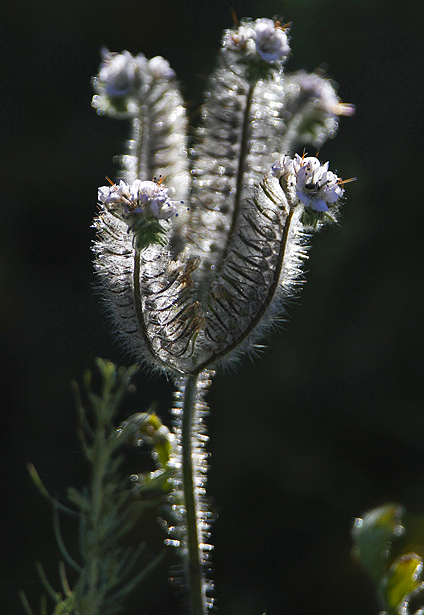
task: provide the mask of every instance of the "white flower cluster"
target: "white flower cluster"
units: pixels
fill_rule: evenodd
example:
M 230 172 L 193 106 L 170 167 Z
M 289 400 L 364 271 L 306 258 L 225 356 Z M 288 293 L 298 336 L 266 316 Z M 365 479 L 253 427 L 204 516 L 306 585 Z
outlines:
M 314 106 L 328 116 L 352 116 L 355 112 L 355 106 L 349 103 L 345 103 L 341 102 L 334 88 L 335 87 L 331 80 L 315 72 L 309 73 L 303 70 L 301 70 L 291 75 L 288 90 L 289 97 L 297 96 L 301 95 L 305 100 L 313 102 Z
M 103 186 L 98 189 L 98 201 L 110 211 L 129 223 L 141 215 L 146 219 L 167 220 L 177 213 L 177 202 L 169 199 L 168 191 L 162 184 L 154 182 L 137 179 L 130 185 L 121 180 L 119 184 L 113 184 L 110 186 Z
M 290 49 L 287 35 L 285 29 L 281 28 L 278 22 L 266 18 L 262 18 L 251 22 L 242 22 L 238 29 L 225 31 L 224 40 L 224 47 L 232 51 L 236 51 L 243 52 L 246 56 L 251 57 L 257 55 L 268 64 L 282 59 L 289 53 Z
M 122 97 L 130 95 L 137 89 L 140 84 L 142 72 L 146 69 L 147 60 L 143 54 L 138 54 L 135 58 L 127 50 L 120 53 L 113 53 L 103 47 L 101 52 L 102 58 L 102 62 L 99 68 L 99 72 L 97 80 L 97 89 L 102 90 L 106 95 L 114 97 Z
M 286 178 L 291 175 L 295 175 L 295 190 L 297 198 L 302 202 L 304 206 L 318 212 L 325 212 L 343 196 L 342 180 L 336 174 L 329 170 L 329 161 L 322 165 L 316 157 L 302 157 L 296 154 L 294 160 L 287 156 L 282 157 L 282 159 L 274 164 L 271 170 L 271 175 L 278 178 L 284 177 Z
M 145 83 L 149 83 L 152 79 L 156 81 L 163 79 L 171 80 L 175 77 L 175 73 L 171 68 L 168 61 L 159 56 L 147 60 L 143 53 L 139 53 L 136 57 L 127 51 L 121 53 L 111 52 L 104 47 L 101 51 L 102 60 L 97 77 L 93 78 L 93 84 L 96 94 L 93 98 L 92 105 L 101 113 L 114 113 L 113 108 L 117 101 L 125 99 L 125 106 L 122 111 L 132 113 L 136 111 L 140 90 Z
M 289 127 L 290 140 L 287 144 L 287 149 L 295 150 L 301 145 L 311 144 L 314 148 L 320 149 L 326 140 L 334 137 L 337 131 L 339 122 L 339 116 L 352 116 L 355 112 L 354 105 L 342 102 L 337 94 L 337 85 L 319 69 L 315 72 L 309 73 L 302 70 L 285 75 L 283 80 L 284 88 L 284 119 Z
M 307 157 L 300 160 L 303 162 L 297 173 L 296 189 L 296 193 L 299 199 L 305 206 L 317 211 L 325 212 L 330 208 L 327 206 L 333 204 L 341 198 L 345 191 L 341 186 L 341 179 L 335 174 L 329 170 L 329 161 L 322 165 L 316 157 Z

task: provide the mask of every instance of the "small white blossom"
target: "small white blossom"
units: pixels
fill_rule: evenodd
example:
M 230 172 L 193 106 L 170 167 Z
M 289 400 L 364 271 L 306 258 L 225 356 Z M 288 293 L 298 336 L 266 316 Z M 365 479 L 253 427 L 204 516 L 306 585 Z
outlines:
M 311 144 L 318 150 L 328 138 L 333 138 L 337 132 L 339 121 L 339 116 L 352 116 L 355 112 L 354 105 L 342 102 L 337 94 L 337 86 L 320 71 L 309 73 L 301 70 L 286 76 L 285 84 L 285 97 L 284 101 L 286 122 L 290 122 L 294 117 L 298 130 L 297 143 L 291 145 L 295 146 L 302 144 Z
M 264 19 L 259 19 L 254 22 L 255 37 L 256 47 L 257 51 L 263 60 L 267 62 L 273 62 L 281 59 L 289 53 L 290 49 L 286 32 L 280 27 L 278 27 L 274 21 L 270 19 L 262 18 Z
M 344 194 L 344 190 L 341 186 L 341 180 L 337 175 L 328 170 L 329 165 L 328 161 L 322 166 L 317 158 L 311 157 L 302 158 L 296 155 L 294 163 L 300 166 L 297 172 L 296 187 L 296 195 L 303 204 L 313 210 L 323 212 L 328 211 L 328 204 L 333 204 Z
M 109 207 L 128 202 L 128 196 L 129 192 L 127 184 L 121 180 L 119 184 L 114 184 L 111 186 L 103 186 L 98 189 L 98 202 L 104 204 Z M 114 207 L 110 207 L 111 209 Z
M 169 199 L 168 190 L 162 185 L 155 182 L 136 179 L 131 185 L 127 185 L 122 179 L 119 184 L 100 187 L 98 191 L 98 200 L 110 210 L 129 223 L 141 215 L 146 219 L 155 218 L 158 220 L 167 220 L 177 213 L 177 203 Z
M 250 23 L 241 24 L 236 30 L 227 30 L 224 35 L 223 46 L 232 51 L 242 52 L 246 55 L 253 55 L 255 52 L 255 33 L 254 29 Z
M 174 70 L 170 66 L 169 62 L 161 56 L 157 56 L 152 58 L 148 61 L 147 65 L 154 79 L 173 79 L 176 75 Z
M 292 83 L 300 87 L 302 95 L 313 101 L 315 106 L 329 116 L 335 116 L 339 115 L 352 116 L 355 112 L 355 106 L 349 103 L 342 103 L 335 90 L 334 84 L 327 78 L 316 73 L 309 73 L 302 70 L 292 75 Z
M 234 30 L 229 30 L 225 32 L 223 44 L 226 48 L 232 51 L 242 52 L 247 57 L 259 57 L 266 62 L 270 63 L 281 59 L 290 52 L 287 33 L 271 19 L 262 18 L 252 22 L 244 22 Z
M 127 51 L 120 53 L 113 53 L 106 49 L 102 50 L 103 61 L 100 68 L 96 84 L 99 92 L 114 97 L 125 97 L 133 94 L 139 85 L 141 73 L 145 68 L 147 61 L 143 54 L 140 54 L 135 57 Z
M 295 175 L 300 167 L 297 159 L 292 159 L 288 156 L 282 156 L 279 160 L 274 163 L 271 168 L 271 175 L 278 178 L 285 177 L 293 174 Z

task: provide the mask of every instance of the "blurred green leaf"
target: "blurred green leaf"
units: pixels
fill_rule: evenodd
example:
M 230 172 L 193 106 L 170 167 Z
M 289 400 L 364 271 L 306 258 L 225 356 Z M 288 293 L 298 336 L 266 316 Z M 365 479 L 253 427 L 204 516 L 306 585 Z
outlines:
M 54 603 L 53 615 L 74 615 L 85 613 L 92 615 L 114 615 L 122 610 L 122 601 L 149 573 L 163 559 L 164 551 L 156 557 L 146 559 L 144 543 L 128 546 L 122 543 L 147 508 L 158 507 L 166 496 L 165 484 L 171 474 L 169 463 L 172 450 L 172 437 L 155 413 L 141 413 L 134 415 L 117 430 L 115 422 L 122 400 L 133 387 L 131 380 L 139 367 L 119 368 L 109 361 L 97 359 L 96 364 L 101 377 L 93 393 L 93 375 L 88 370 L 85 374 L 83 391 L 75 387 L 79 420 L 79 435 L 90 469 L 88 485 L 81 490 L 68 488 L 68 498 L 74 509 L 66 507 L 48 493 L 34 467 L 29 465 L 30 476 L 40 492 L 52 504 L 56 540 L 64 558 L 79 574 L 71 590 L 67 580 L 64 564 L 60 564 L 61 579 L 63 592 L 56 592 L 50 584 L 42 567 L 38 565 L 39 576 L 49 597 Z M 150 444 L 157 471 L 146 475 L 150 488 L 135 490 L 121 469 L 127 443 L 144 439 Z M 61 536 L 59 512 L 70 513 L 79 520 L 79 563 L 71 557 Z M 23 593 L 22 602 L 28 615 L 34 614 Z M 162 491 L 156 499 L 144 491 Z M 41 606 L 41 615 L 47 615 L 47 606 Z
M 424 554 L 424 515 L 406 513 L 401 505 L 391 503 L 372 510 L 365 514 L 362 518 L 356 519 L 352 532 L 355 545 L 352 553 L 359 559 L 376 586 L 377 593 L 385 612 L 389 615 L 408 615 L 414 613 L 422 615 L 424 611 L 423 589 L 424 585 L 421 578 Z M 411 601 L 418 603 L 412 608 Z
M 382 584 L 382 596 L 389 614 L 397 615 L 400 608 L 407 598 L 420 584 L 420 575 L 422 571 L 423 563 L 421 557 L 413 553 L 411 553 L 401 557 L 394 562 L 389 571 Z
M 368 574 L 378 587 L 387 573 L 391 563 L 390 556 L 393 540 L 402 535 L 403 529 L 401 518 L 404 512 L 403 507 L 397 504 L 391 503 L 372 510 L 365 514 L 362 518 L 356 519 L 352 532 L 353 537 L 355 544 L 354 554 L 359 557 Z
M 121 433 L 124 438 L 128 438 L 128 430 L 137 445 L 145 443 L 151 447 L 152 455 L 157 468 L 155 471 L 134 475 L 132 478 L 138 489 L 139 493 L 158 490 L 166 492 L 170 492 L 171 484 L 170 480 L 174 474 L 175 470 L 170 462 L 175 440 L 173 435 L 165 425 L 161 421 L 154 411 L 147 413 L 138 413 L 131 416 L 121 427 Z

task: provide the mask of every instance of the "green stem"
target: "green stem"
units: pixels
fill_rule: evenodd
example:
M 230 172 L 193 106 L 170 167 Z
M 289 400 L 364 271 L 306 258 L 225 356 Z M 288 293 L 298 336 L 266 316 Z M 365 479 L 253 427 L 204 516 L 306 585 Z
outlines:
M 241 138 L 238 171 L 237 173 L 236 190 L 232 225 L 228 237 L 230 237 L 234 231 L 236 227 L 242 193 L 244 185 L 244 179 L 246 159 L 249 152 L 249 141 L 251 122 L 251 110 L 253 94 L 256 84 L 256 82 L 250 84 L 246 99 L 245 109 L 244 111 Z
M 184 503 L 186 514 L 187 547 L 188 551 L 187 572 L 190 602 L 192 615 L 206 615 L 207 611 L 204 588 L 205 584 L 203 575 L 199 545 L 199 540 L 196 497 L 195 490 L 195 474 L 196 468 L 193 462 L 193 450 L 195 446 L 194 440 L 196 436 L 194 429 L 193 430 L 196 408 L 198 375 L 188 375 L 186 381 L 182 414 L 181 436 L 182 456 L 182 472 Z
M 238 163 L 234 199 L 231 222 L 225 241 L 223 240 L 222 254 L 213 271 L 213 278 L 216 279 L 217 275 L 222 269 L 227 258 L 231 239 L 237 227 L 244 184 L 246 169 L 246 159 L 249 153 L 249 141 L 251 130 L 251 121 L 252 123 L 251 110 L 254 90 L 257 82 L 255 81 L 249 85 L 248 91 L 246 95 L 246 99 L 241 128 L 240 141 L 240 149 L 238 157 Z M 207 285 L 201 284 L 199 288 L 200 292 L 200 298 L 203 299 L 207 295 L 212 279 L 208 277 Z
M 251 110 L 253 93 L 257 82 L 250 84 L 246 99 L 245 109 L 244 109 L 241 135 L 240 150 L 238 162 L 238 166 L 236 184 L 236 190 L 234 200 L 234 205 L 232 215 L 232 222 L 227 237 L 226 242 L 220 262 L 219 268 L 215 270 L 215 276 L 217 271 L 222 269 L 223 263 L 225 262 L 229 248 L 229 243 L 232 236 L 236 229 L 239 215 L 240 205 L 244 182 L 246 159 L 249 152 L 249 138 L 251 122 Z
M 147 106 L 141 103 L 138 117 L 133 120 L 132 138 L 135 144 L 134 153 L 137 159 L 137 178 L 146 179 L 151 179 L 149 175 L 149 156 L 150 130 Z
M 92 534 L 92 544 L 89 545 L 90 551 L 87 561 L 86 568 L 86 580 L 87 584 L 86 597 L 86 605 L 87 613 L 97 613 L 103 597 L 99 591 L 100 585 L 99 546 L 101 542 L 102 517 L 104 505 L 103 495 L 104 489 L 104 480 L 107 466 L 109 459 L 109 452 L 105 442 L 106 438 L 105 428 L 99 425 L 99 431 L 96 435 L 96 440 L 93 446 L 93 468 L 90 488 L 91 494 L 91 505 L 89 513 L 89 522 L 90 526 L 89 530 Z
M 147 334 L 143 313 L 143 309 L 141 299 L 140 274 L 141 272 L 141 257 L 140 250 L 135 249 L 134 254 L 134 271 L 133 275 L 134 293 L 134 300 L 139 330 L 143 340 L 153 358 L 155 357 L 151 344 Z

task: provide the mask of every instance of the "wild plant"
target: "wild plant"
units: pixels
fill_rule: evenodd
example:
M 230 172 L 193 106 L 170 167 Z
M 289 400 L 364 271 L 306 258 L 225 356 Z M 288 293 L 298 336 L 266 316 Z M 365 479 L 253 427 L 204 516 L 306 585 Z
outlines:
M 80 410 L 84 447 L 90 464 L 98 453 L 109 470 L 93 482 L 86 495 L 71 491 L 70 498 L 82 521 L 83 564 L 76 564 L 80 577 L 75 589 L 58 598 L 55 613 L 105 614 L 118 611 L 125 593 L 134 587 L 138 574 L 125 587 L 119 562 L 122 553 L 115 543 L 111 527 L 116 528 L 116 540 L 127 531 L 128 507 L 143 509 L 146 493 L 157 493 L 168 502 L 167 544 L 176 547 L 183 563 L 181 585 L 186 589 L 188 610 L 195 615 L 205 615 L 214 603 L 213 583 L 209 574 L 211 551 L 211 516 L 206 495 L 207 453 L 206 417 L 209 411 L 205 397 L 217 369 L 234 364 L 243 353 L 254 353 L 266 333 L 286 315 L 287 300 L 298 294 L 312 234 L 337 221 L 347 182 L 303 148 L 318 151 L 328 139 L 336 135 L 339 116 L 352 116 L 354 107 L 339 100 L 334 83 L 322 72 L 285 72 L 285 64 L 290 54 L 289 25 L 267 18 L 242 21 L 224 32 L 215 70 L 208 81 L 198 125 L 189 133 L 186 109 L 174 71 L 164 58 L 103 51 L 99 71 L 93 82 L 95 93 L 92 103 L 98 114 L 129 121 L 132 130 L 125 153 L 119 156 L 120 174 L 98 190 L 99 210 L 94 222 L 97 235 L 94 245 L 96 278 L 106 307 L 112 317 L 115 331 L 139 364 L 174 380 L 173 426 L 169 431 L 152 412 L 132 416 L 117 432 L 113 426 L 114 413 L 131 375 L 105 362 L 98 362 L 103 376 L 103 393 L 88 393 L 95 424 Z M 123 452 L 117 444 L 133 439 L 151 444 L 158 469 L 150 475 L 132 476 L 131 489 L 117 478 Z M 91 508 L 99 503 L 102 490 L 109 493 L 93 521 Z M 132 569 L 140 555 L 138 550 L 126 554 Z M 106 524 L 102 531 L 108 540 L 103 544 L 97 527 Z M 96 445 L 98 429 L 103 429 L 102 443 Z

